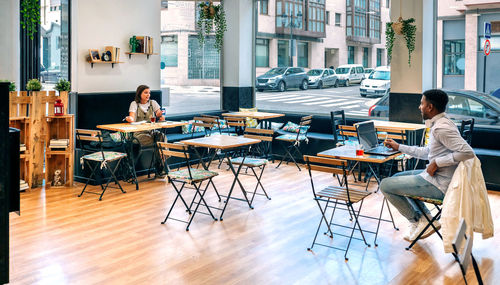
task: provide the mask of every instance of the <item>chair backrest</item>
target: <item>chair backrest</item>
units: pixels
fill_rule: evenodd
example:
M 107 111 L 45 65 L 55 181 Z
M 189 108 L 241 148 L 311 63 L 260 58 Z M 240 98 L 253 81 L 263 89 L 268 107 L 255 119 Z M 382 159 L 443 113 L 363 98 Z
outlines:
M 160 153 L 163 162 L 164 161 L 168 160 L 168 158 L 172 157 L 176 157 L 184 159 L 186 163 L 190 179 L 192 179 L 190 160 L 190 154 L 188 151 L 188 146 L 184 144 L 178 142 L 174 143 L 162 142 L 157 142 L 158 149 Z M 168 164 L 167 165 L 167 169 L 169 169 Z
M 462 120 L 461 122 L 460 129 L 460 133 L 462 137 L 466 140 L 469 145 L 471 145 L 473 129 L 474 129 L 474 125 L 475 121 L 474 118 L 470 118 L 472 119 Z
M 349 137 L 357 137 L 357 131 L 355 126 L 341 125 L 339 125 L 339 131 L 340 135 L 345 139 L 343 140 L 348 140 Z
M 228 128 L 235 127 L 236 133 L 240 133 L 239 134 L 243 133 L 246 126 L 246 118 L 244 117 L 240 117 L 228 116 L 223 118 L 225 119 Z
M 304 155 L 303 158 L 306 164 L 306 170 L 307 168 L 309 173 L 313 194 L 316 195 L 313 179 L 312 171 L 317 171 L 325 173 L 341 175 L 343 179 L 339 179 L 339 183 L 347 190 L 347 195 L 348 201 L 351 201 L 348 187 L 348 183 L 347 178 L 350 172 L 347 168 L 347 160 L 329 158 L 314 156 Z
M 300 141 L 299 140 L 300 135 L 307 136 L 308 131 L 310 127 L 310 125 L 312 121 L 312 115 L 307 115 L 309 116 L 305 116 L 301 117 L 301 119 L 299 123 L 299 129 L 297 133 L 296 141 Z
M 102 132 L 99 130 L 77 129 L 75 131 L 77 146 L 85 152 L 86 151 L 91 151 L 95 152 L 96 151 L 100 151 L 102 155 L 102 156 L 104 160 L 104 154 L 102 144 Z M 89 148 L 87 143 L 86 145 L 85 142 L 90 143 L 95 142 L 95 146 Z
M 221 134 L 221 128 L 220 117 L 218 116 L 212 115 L 208 115 L 202 114 L 199 116 L 206 118 L 205 121 L 206 122 L 214 124 L 213 125 L 212 131 L 214 129 L 217 129 Z
M 205 132 L 205 135 L 210 135 L 216 124 L 217 126 L 217 120 L 213 118 L 202 116 L 198 117 L 194 117 L 193 119 L 192 128 L 192 133 L 191 131 L 192 137 L 196 131 L 195 130 L 196 127 L 203 127 Z
M 344 110 L 338 110 L 336 111 L 332 111 L 330 112 L 331 122 L 332 131 L 334 138 L 334 143 L 336 143 L 340 140 L 338 138 L 340 134 L 340 131 L 339 126 L 342 125 L 346 125 L 345 113 Z
M 466 272 L 471 260 L 472 254 L 471 256 L 472 246 L 473 242 L 471 238 L 466 236 L 465 232 L 466 230 L 466 225 L 465 220 L 461 217 L 459 224 L 456 234 L 452 243 L 452 246 L 458 262 L 462 270 L 462 273 Z M 463 244 L 464 242 L 465 240 L 465 244 Z M 464 278 L 465 280 L 465 273 Z
M 388 138 L 388 139 L 392 139 L 399 142 L 403 144 L 406 144 L 407 140 L 407 135 L 405 130 L 396 130 L 389 128 L 378 127 L 377 129 L 376 127 L 377 132 L 377 136 L 379 140 L 380 139 L 384 140 Z
M 256 139 L 258 139 L 262 141 L 266 141 L 270 142 L 274 139 L 273 138 L 274 131 L 270 129 L 247 128 L 246 128 L 244 133 L 244 137 Z

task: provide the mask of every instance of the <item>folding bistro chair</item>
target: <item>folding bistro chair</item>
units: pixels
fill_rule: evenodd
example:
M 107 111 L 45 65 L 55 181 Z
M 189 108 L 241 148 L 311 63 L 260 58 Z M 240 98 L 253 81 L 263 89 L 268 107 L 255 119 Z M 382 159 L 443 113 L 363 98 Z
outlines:
M 345 251 L 345 260 L 348 260 L 347 255 L 352 239 L 364 240 L 365 245 L 370 246 L 366 241 L 362 230 L 358 220 L 364 199 L 371 194 L 371 192 L 349 189 L 347 178 L 349 172 L 346 168 L 347 164 L 346 160 L 333 159 L 314 156 L 309 156 L 305 155 L 304 160 L 306 163 L 306 167 L 309 171 L 310 180 L 314 198 L 321 212 L 321 219 L 311 246 L 307 249 L 311 251 L 315 244 L 339 250 Z M 346 248 L 341 248 L 315 242 L 323 221 L 327 224 L 327 233 L 330 233 L 330 237 L 333 237 L 333 234 L 343 236 L 350 239 Z M 314 184 L 312 171 L 334 174 L 342 176 L 342 186 L 328 186 L 317 193 Z M 348 211 L 352 222 L 352 217 L 354 217 L 354 223 L 353 227 L 332 223 L 336 209 Z M 331 226 L 337 226 L 341 228 L 346 228 L 351 230 L 350 236 L 339 233 L 334 233 Z M 356 229 L 360 232 L 362 239 L 353 236 Z M 332 209 L 330 220 L 326 217 L 328 209 Z M 360 202 L 359 208 L 355 211 L 353 204 Z M 347 207 L 345 208 L 337 207 L 338 205 Z M 320 205 L 324 202 L 324 206 Z
M 203 214 L 210 215 L 216 222 L 217 220 L 211 210 L 212 207 L 208 206 L 204 197 L 209 185 L 212 184 L 218 196 L 219 195 L 211 179 L 219 174 L 217 172 L 201 169 L 191 168 L 190 161 L 190 155 L 188 152 L 188 146 L 180 143 L 170 143 L 158 142 L 158 147 L 163 158 L 176 157 L 184 159 L 186 163 L 186 169 L 182 169 L 175 171 L 168 171 L 167 176 L 177 194 L 165 218 L 160 224 L 165 224 L 168 218 L 181 222 L 187 223 L 186 231 L 189 231 L 189 227 L 201 204 L 205 206 L 209 213 L 199 212 Z M 170 217 L 170 215 L 175 205 L 179 198 L 185 206 L 186 210 L 191 216 L 188 221 L 185 221 Z M 195 194 L 189 206 L 188 205 L 182 194 L 186 184 L 194 186 Z M 208 180 L 204 189 L 201 187 L 203 182 Z M 193 211 L 192 209 L 193 205 L 196 205 Z
M 415 240 L 412 241 L 410 245 L 406 248 L 406 250 L 410 250 L 413 246 L 422 236 L 426 231 L 428 228 L 432 226 L 435 232 L 436 232 L 442 241 L 442 236 L 439 231 L 434 224 L 434 222 L 438 220 L 441 216 L 442 208 L 439 206 L 442 206 L 443 200 L 439 199 L 434 199 L 417 196 L 406 196 L 409 198 L 415 200 L 417 206 L 422 213 L 425 213 L 421 203 L 425 202 L 434 205 L 437 210 L 437 213 L 431 218 L 429 218 L 426 214 L 422 214 L 428 222 L 428 224 L 424 227 Z
M 247 126 L 244 133 L 244 137 L 257 139 L 261 140 L 261 143 L 254 145 L 251 149 L 251 154 L 255 156 L 268 158 L 271 150 L 272 141 L 273 141 L 274 130 L 270 129 L 248 128 Z
M 86 165 L 91 171 L 91 172 L 82 191 L 77 197 L 81 197 L 85 191 L 90 181 L 96 179 L 92 179 L 99 170 L 104 178 L 107 169 L 111 175 L 105 182 L 101 180 L 100 186 L 102 191 L 101 193 L 86 191 L 89 193 L 99 195 L 99 200 L 102 200 L 102 196 L 108 188 L 115 188 L 120 189 L 122 193 L 126 193 L 121 186 L 115 174 L 116 170 L 119 168 L 121 160 L 127 156 L 125 153 L 110 151 L 104 151 L 102 147 L 102 135 L 101 131 L 95 130 L 90 130 L 76 129 L 76 135 L 77 141 L 83 149 L 83 141 L 92 142 L 96 142 L 97 146 L 100 150 L 93 153 L 87 154 L 81 157 L 82 169 Z M 112 179 L 118 187 L 114 187 L 109 185 Z M 116 166 L 111 167 L 110 163 L 116 161 Z
M 252 205 L 255 195 L 261 195 L 266 196 L 267 200 L 271 200 L 263 186 L 261 180 L 264 170 L 269 160 L 263 158 L 247 157 L 239 157 L 230 159 L 233 165 L 241 165 L 245 166 L 252 171 L 253 175 L 257 180 L 257 183 L 253 192 L 246 192 L 252 194 L 252 197 L 250 201 L 250 205 Z M 248 138 L 258 139 L 262 141 L 261 143 L 271 143 L 273 138 L 274 131 L 265 129 L 246 128 L 244 136 Z M 257 192 L 260 184 L 263 194 Z M 255 171 L 255 167 L 261 170 L 259 174 Z
M 300 172 L 301 170 L 298 164 L 294 157 L 294 153 L 298 153 L 301 158 L 302 154 L 299 148 L 302 141 L 307 141 L 307 133 L 309 129 L 312 119 L 312 115 L 302 117 L 300 121 L 299 126 L 296 132 L 298 134 L 283 134 L 275 138 L 283 142 L 281 145 L 285 151 L 285 155 L 282 156 L 280 161 L 276 168 L 277 168 L 281 165 L 283 161 L 289 157 L 295 164 Z M 283 144 L 289 144 L 288 148 Z M 287 160 L 288 165 L 289 160 Z
M 465 284 L 468 284 L 466 277 L 466 273 L 471 259 L 472 259 L 473 266 L 476 277 L 478 284 L 482 285 L 483 283 L 479 268 L 475 259 L 472 253 L 472 246 L 473 242 L 472 238 L 468 237 L 465 232 L 466 230 L 466 224 L 463 218 L 460 221 L 458 229 L 453 242 L 452 241 L 452 245 L 454 252 L 454 256 L 460 267 Z M 463 244 L 465 240 L 465 246 Z
M 191 136 L 193 139 L 196 127 L 202 127 L 204 128 L 205 136 L 207 136 L 211 135 L 213 130 L 215 130 L 217 125 L 218 125 L 218 119 L 213 118 L 205 116 L 200 116 L 202 117 L 194 117 L 193 119 Z
M 227 125 L 227 130 L 226 130 L 229 135 L 234 135 L 239 136 L 237 135 L 242 135 L 245 129 L 246 125 L 246 119 L 247 118 L 243 117 L 226 116 L 224 119 L 226 121 Z
M 339 110 L 335 111 L 331 111 L 330 113 L 331 121 L 332 133 L 334 137 L 334 144 L 336 145 L 339 143 L 343 143 L 345 138 L 341 135 L 339 126 L 344 125 L 345 127 L 346 123 L 346 122 L 344 110 Z

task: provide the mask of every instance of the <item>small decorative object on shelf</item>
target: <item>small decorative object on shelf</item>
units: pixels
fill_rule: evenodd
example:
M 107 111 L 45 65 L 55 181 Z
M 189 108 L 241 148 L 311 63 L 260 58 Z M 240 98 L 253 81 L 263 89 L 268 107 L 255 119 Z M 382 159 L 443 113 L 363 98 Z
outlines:
M 120 48 L 112 46 L 106 46 L 103 53 L 101 54 L 100 55 L 99 49 L 89 49 L 89 54 L 87 57 L 87 61 L 91 64 L 91 68 L 93 68 L 94 64 L 97 63 L 106 63 L 111 64 L 112 68 L 114 68 L 114 64 L 119 63 L 123 63 L 119 61 Z
M 136 53 L 137 51 L 138 44 L 138 40 L 137 40 L 136 36 L 134 36 L 129 39 L 129 43 L 131 51 L 131 53 Z
M 227 29 L 226 23 L 225 12 L 222 3 L 218 5 L 214 5 L 212 1 L 204 1 L 199 4 L 200 11 L 200 15 L 197 23 L 198 33 L 198 37 L 200 44 L 204 44 L 205 39 L 206 35 L 211 34 L 214 27 L 215 27 L 215 42 L 214 46 L 220 53 L 223 43 L 223 39 L 224 33 Z
M 42 88 L 42 86 L 39 80 L 37 79 L 33 79 L 29 80 L 26 86 L 26 89 L 29 91 L 40 91 Z
M 65 115 L 64 114 L 64 104 L 63 104 L 61 99 L 57 99 L 54 104 L 54 115 L 59 116 Z
M 53 179 L 51 183 L 51 186 L 63 186 L 64 184 L 64 182 L 61 177 L 61 172 L 63 172 L 59 169 L 58 169 L 54 171 L 54 175 Z

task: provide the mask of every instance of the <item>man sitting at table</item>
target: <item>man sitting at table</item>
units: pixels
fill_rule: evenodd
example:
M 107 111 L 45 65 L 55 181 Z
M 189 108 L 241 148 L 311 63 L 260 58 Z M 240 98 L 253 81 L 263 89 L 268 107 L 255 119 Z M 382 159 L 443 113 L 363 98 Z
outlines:
M 404 236 L 404 240 L 413 241 L 428 223 L 415 203 L 419 203 L 429 218 L 431 214 L 423 202 L 405 197 L 406 196 L 416 196 L 434 199 L 443 199 L 455 170 L 460 162 L 474 157 L 474 151 L 461 136 L 455 124 L 447 117 L 445 112 L 448 101 L 448 95 L 441 90 L 433 89 L 423 92 L 419 109 L 427 127 L 430 128 L 430 133 L 428 145 L 423 147 L 402 145 L 388 138 L 384 143 L 386 146 L 417 158 L 430 161 L 426 169 L 400 172 L 391 177 L 383 179 L 380 186 L 381 191 L 386 197 L 410 223 L 408 231 Z M 421 238 L 425 238 L 431 235 L 434 231 L 433 227 L 429 227 Z M 433 224 L 439 229 L 441 225 L 437 221 Z

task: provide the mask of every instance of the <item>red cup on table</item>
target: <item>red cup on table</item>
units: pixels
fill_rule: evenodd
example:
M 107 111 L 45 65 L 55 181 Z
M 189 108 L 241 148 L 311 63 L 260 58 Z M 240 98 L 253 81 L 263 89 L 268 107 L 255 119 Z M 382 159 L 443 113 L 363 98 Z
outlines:
M 362 149 L 356 149 L 356 155 L 359 156 L 365 155 L 364 154 L 364 150 Z

